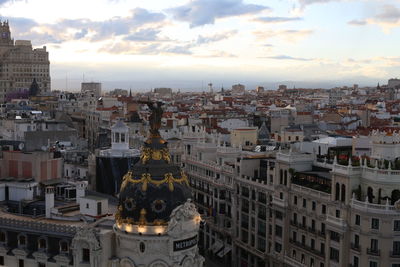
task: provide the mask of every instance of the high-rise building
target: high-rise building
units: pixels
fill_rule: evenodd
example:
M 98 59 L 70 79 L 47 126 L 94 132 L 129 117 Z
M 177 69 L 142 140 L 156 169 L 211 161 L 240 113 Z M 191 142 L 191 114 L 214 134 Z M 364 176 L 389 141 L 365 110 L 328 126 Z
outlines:
M 8 21 L 0 22 L 0 103 L 5 101 L 7 94 L 18 91 L 29 90 L 32 84 L 35 80 L 39 88 L 39 94 L 49 92 L 51 87 L 50 74 L 50 67 L 49 56 L 45 46 L 33 49 L 30 40 L 18 40 L 14 41 L 11 37 L 11 33 Z

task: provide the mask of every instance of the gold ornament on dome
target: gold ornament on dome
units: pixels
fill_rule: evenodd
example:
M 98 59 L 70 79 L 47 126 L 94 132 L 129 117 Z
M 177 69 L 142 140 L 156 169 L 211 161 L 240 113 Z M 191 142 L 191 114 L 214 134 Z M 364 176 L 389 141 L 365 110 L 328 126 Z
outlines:
M 180 184 L 184 183 L 189 186 L 188 180 L 186 174 L 183 172 L 181 172 L 181 178 L 174 178 L 172 174 L 173 173 L 167 173 L 164 175 L 164 179 L 160 180 L 156 180 L 151 178 L 151 174 L 147 173 L 143 173 L 140 179 L 133 179 L 133 174 L 132 172 L 128 172 L 123 178 L 123 182 L 121 187 L 121 191 L 130 183 L 136 184 L 141 183 L 142 183 L 142 191 L 147 191 L 148 185 L 149 183 L 154 185 L 158 187 L 159 186 L 163 184 L 168 184 L 169 189 L 170 191 L 174 191 L 174 183 L 180 183 Z
M 143 147 L 142 150 L 140 158 L 140 160 L 142 164 L 146 164 L 150 159 L 157 160 L 157 161 L 162 159 L 169 163 L 171 162 L 171 157 L 168 148 L 157 149 L 153 149 L 148 147 Z

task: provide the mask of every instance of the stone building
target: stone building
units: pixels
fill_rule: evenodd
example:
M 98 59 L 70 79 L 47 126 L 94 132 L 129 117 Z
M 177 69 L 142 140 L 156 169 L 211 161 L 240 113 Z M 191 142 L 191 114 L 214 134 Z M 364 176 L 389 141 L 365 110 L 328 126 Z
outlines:
M 350 157 L 338 146 L 333 156 L 329 153 L 318 156 L 314 153 L 306 153 L 299 151 L 279 151 L 271 158 L 266 151 L 262 154 L 231 147 L 223 147 L 210 136 L 191 134 L 183 137 L 184 151 L 183 163 L 194 191 L 194 198 L 206 222 L 205 226 L 201 228 L 199 246 L 201 250 L 223 266 L 290 267 L 338 267 L 343 266 L 396 267 L 400 266 L 400 240 L 398 236 L 400 229 L 400 211 L 399 207 L 400 189 L 398 182 L 400 178 L 399 148 L 400 136 L 397 132 L 373 132 L 369 137 L 371 144 L 371 156 L 362 158 Z
M 11 37 L 11 33 L 8 21 L 0 22 L 0 102 L 4 102 L 7 94 L 24 90 L 29 90 L 34 80 L 35 80 L 39 89 L 39 93 L 43 94 L 50 91 L 51 87 L 50 72 L 50 65 L 48 52 L 45 47 L 32 49 L 32 45 L 30 41 L 26 40 L 18 40 L 14 41 Z

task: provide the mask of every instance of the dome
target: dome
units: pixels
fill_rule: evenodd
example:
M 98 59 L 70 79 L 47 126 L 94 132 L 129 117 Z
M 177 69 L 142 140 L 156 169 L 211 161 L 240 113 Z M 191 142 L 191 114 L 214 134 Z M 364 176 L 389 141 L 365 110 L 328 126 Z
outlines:
M 180 168 L 179 166 L 171 164 L 170 154 L 167 146 L 167 142 L 159 135 L 158 130 L 154 129 L 151 133 L 150 137 L 143 145 L 139 162 L 134 165 L 123 178 L 119 198 L 119 203 L 116 217 L 117 223 L 122 224 L 153 225 L 166 225 L 173 210 L 184 203 L 192 196 L 187 177 Z

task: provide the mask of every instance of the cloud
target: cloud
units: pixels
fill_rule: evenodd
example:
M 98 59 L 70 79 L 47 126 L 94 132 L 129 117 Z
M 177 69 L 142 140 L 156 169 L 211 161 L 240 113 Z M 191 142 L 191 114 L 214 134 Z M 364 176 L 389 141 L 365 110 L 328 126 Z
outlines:
M 264 58 L 278 60 L 286 60 L 303 61 L 310 61 L 314 60 L 310 58 L 294 57 L 286 55 L 278 55 L 276 56 L 261 57 L 259 58 Z
M 136 55 L 159 55 L 166 54 L 187 55 L 192 55 L 191 49 L 194 46 L 191 44 L 172 44 L 150 43 L 152 44 L 144 43 L 139 44 L 135 43 L 123 42 L 119 42 L 112 45 L 107 45 L 102 47 L 98 52 L 103 52 L 113 54 Z
M 18 39 L 31 39 L 33 43 L 41 44 L 50 43 L 59 43 L 65 41 L 77 40 L 85 38 L 92 42 L 101 41 L 118 36 L 128 36 L 125 38 L 137 39 L 141 39 L 149 38 L 151 33 L 156 34 L 150 30 L 137 30 L 147 25 L 160 24 L 165 20 L 166 16 L 162 13 L 153 12 L 140 8 L 136 8 L 131 11 L 129 16 L 125 17 L 116 17 L 103 21 L 95 21 L 87 19 L 61 19 L 53 24 L 39 24 L 34 20 L 27 18 L 8 18 L 13 35 Z
M 81 30 L 75 34 L 74 39 L 80 39 L 85 37 L 88 33 L 88 29 L 85 28 Z
M 266 31 L 259 31 L 253 32 L 257 39 L 262 40 L 260 41 L 265 41 L 265 39 L 276 38 L 280 38 L 285 40 L 289 42 L 296 42 L 301 40 L 312 34 L 315 31 L 311 30 L 268 30 Z
M 131 34 L 124 38 L 125 40 L 142 42 L 143 41 L 158 41 L 160 40 L 158 36 L 158 35 L 161 31 L 160 29 L 150 28 L 144 28 L 146 29 L 141 29 Z
M 384 5 L 379 9 L 379 13 L 371 18 L 366 19 L 361 22 L 365 22 L 365 23 L 378 25 L 382 27 L 384 31 L 389 33 L 391 28 L 400 27 L 400 8 L 397 7 L 393 5 Z M 351 24 L 354 25 L 356 24 Z
M 307 6 L 308 5 L 319 3 L 326 3 L 336 1 L 342 1 L 340 0 L 299 0 L 300 5 L 303 7 Z
M 352 20 L 348 22 L 349 25 L 356 26 L 362 26 L 367 24 L 367 21 L 363 20 Z
M 237 34 L 237 30 L 232 30 L 234 31 L 229 31 L 212 35 L 205 36 L 199 35 L 196 42 L 198 44 L 205 44 L 213 42 L 217 42 L 223 40 L 223 39 L 227 39 Z
M 8 3 L 13 2 L 19 1 L 17 0 L 0 0 L 0 6 L 1 6 Z
M 254 20 L 255 21 L 265 23 L 281 23 L 285 22 L 298 21 L 303 19 L 299 17 L 260 17 Z
M 264 10 L 269 9 L 269 7 L 261 5 L 251 4 L 247 4 L 243 3 L 243 0 L 193 0 L 188 3 L 184 5 L 169 9 L 166 11 L 172 14 L 174 19 L 180 21 L 189 22 L 191 28 L 196 27 L 208 24 L 214 24 L 216 19 L 227 17 L 238 16 L 258 13 Z

